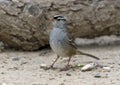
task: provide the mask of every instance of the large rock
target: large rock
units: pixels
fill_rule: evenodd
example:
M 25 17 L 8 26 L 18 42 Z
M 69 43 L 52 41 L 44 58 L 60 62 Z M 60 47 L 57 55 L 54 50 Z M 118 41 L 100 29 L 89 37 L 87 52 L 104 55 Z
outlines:
M 69 31 L 73 37 L 91 38 L 104 35 L 120 35 L 120 0 L 60 0 L 11 0 L 0 0 L 0 40 L 5 42 L 6 43 L 10 46 L 17 48 L 19 48 L 25 50 L 36 50 L 43 46 L 47 45 L 48 43 L 48 39 L 49 33 L 52 27 L 52 23 L 48 19 L 54 16 L 54 15 L 59 14 L 63 15 L 67 17 Z

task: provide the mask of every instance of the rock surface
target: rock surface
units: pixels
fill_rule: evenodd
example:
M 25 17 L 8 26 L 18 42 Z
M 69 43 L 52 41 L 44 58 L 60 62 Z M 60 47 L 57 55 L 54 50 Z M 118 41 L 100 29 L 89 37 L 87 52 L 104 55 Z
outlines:
M 69 31 L 73 37 L 91 38 L 103 35 L 112 35 L 112 34 L 116 35 L 120 35 L 120 28 L 119 30 L 120 24 L 120 0 L 71 0 L 61 0 L 63 1 L 55 0 L 0 0 L 0 40 L 5 42 L 6 43 L 10 46 L 21 49 L 26 50 L 36 50 L 43 46 L 47 45 L 48 43 L 48 38 L 50 30 L 51 30 L 52 24 L 49 20 L 49 18 L 50 18 L 57 14 L 61 14 L 67 17 Z

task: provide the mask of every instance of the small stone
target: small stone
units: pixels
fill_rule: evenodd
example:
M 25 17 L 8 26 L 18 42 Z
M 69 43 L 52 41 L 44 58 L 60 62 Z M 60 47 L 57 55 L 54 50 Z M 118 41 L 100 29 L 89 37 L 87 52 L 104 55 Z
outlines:
M 29 63 L 25 61 L 23 63 L 22 61 L 20 65 L 23 65 Z
M 110 70 L 111 72 L 111 68 L 106 66 L 107 67 L 103 67 L 103 69 L 109 72 Z
M 5 74 L 5 72 L 1 72 L 1 74 Z
M 54 80 L 56 78 L 49 78 L 49 80 Z
M 17 67 L 14 67 L 10 68 L 7 69 L 11 70 L 19 70 L 19 68 Z
M 5 82 L 1 84 L 3 85 L 8 85 L 5 83 Z
M 67 76 L 71 76 L 71 74 L 70 73 L 66 73 Z
M 40 67 L 43 68 L 47 66 L 46 64 L 41 64 Z
M 114 65 L 110 65 L 111 68 L 114 68 Z
M 101 75 L 98 73 L 93 77 L 97 78 L 101 78 Z
M 81 70 L 84 71 L 89 71 L 97 67 L 99 65 L 96 63 L 91 63 L 89 64 L 88 64 L 82 67 Z
M 60 83 L 62 84 L 58 84 L 61 85 L 66 85 L 64 83 Z
M 21 59 L 17 57 L 16 57 L 11 60 L 13 61 L 19 61 Z
M 47 70 L 51 69 L 51 67 L 46 65 L 47 64 L 41 64 L 40 67 L 41 68 L 45 70 Z M 53 67 L 52 69 L 54 69 Z

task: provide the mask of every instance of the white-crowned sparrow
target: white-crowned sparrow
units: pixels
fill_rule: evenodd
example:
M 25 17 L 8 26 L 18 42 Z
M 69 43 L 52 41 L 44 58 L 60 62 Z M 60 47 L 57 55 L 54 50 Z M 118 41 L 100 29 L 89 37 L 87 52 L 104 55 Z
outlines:
M 68 66 L 72 56 L 76 55 L 77 54 L 86 55 L 93 58 L 98 59 L 99 59 L 99 58 L 90 54 L 84 53 L 78 50 L 78 49 L 75 44 L 70 38 L 68 35 L 68 33 L 66 25 L 67 25 L 66 23 L 66 19 L 65 17 L 60 15 L 55 15 L 57 16 L 54 16 L 53 28 L 50 34 L 50 40 L 49 42 L 52 49 L 57 55 L 57 58 L 56 59 L 52 64 L 51 66 L 52 68 L 55 63 L 59 58 L 60 57 L 69 57 L 69 59 L 67 65 Z

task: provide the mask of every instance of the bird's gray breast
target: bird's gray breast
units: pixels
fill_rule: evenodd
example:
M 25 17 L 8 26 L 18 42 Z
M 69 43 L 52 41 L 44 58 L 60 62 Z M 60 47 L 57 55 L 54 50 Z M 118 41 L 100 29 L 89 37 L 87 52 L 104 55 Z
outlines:
M 58 28 L 55 28 L 51 31 L 50 36 L 50 45 L 53 51 L 60 56 L 66 56 L 66 54 L 68 50 L 67 48 L 68 46 L 67 47 L 68 43 L 67 44 L 68 40 L 67 42 L 68 38 L 67 40 L 68 37 L 66 32 L 64 32 L 66 31 Z

